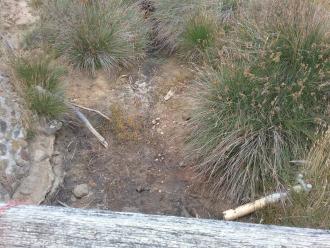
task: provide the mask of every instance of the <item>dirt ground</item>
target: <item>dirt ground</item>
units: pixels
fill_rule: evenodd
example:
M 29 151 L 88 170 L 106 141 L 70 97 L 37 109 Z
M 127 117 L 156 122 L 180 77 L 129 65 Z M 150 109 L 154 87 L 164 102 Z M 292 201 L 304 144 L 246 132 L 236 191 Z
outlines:
M 190 217 L 215 218 L 220 217 L 220 213 L 229 206 L 223 202 L 214 202 L 202 194 L 192 183 L 195 176 L 191 168 L 191 164 L 187 164 L 184 151 L 184 134 L 187 130 L 187 109 L 190 105 L 186 94 L 191 76 L 190 71 L 171 59 L 161 62 L 150 59 L 145 62 L 142 67 L 135 71 L 119 76 L 120 79 L 111 79 L 101 72 L 95 79 L 74 72 L 68 76 L 68 93 L 72 101 L 80 105 L 100 110 L 114 120 L 108 123 L 93 114 L 85 112 L 105 137 L 109 143 L 109 148 L 105 150 L 91 134 L 73 119 L 69 118 L 71 123 L 65 126 L 57 136 L 56 149 L 60 154 L 65 154 L 66 172 L 65 182 L 55 199 L 51 199 L 53 204 L 64 203 L 70 206 L 82 208 L 95 208 L 110 209 L 116 211 L 125 211 L 185 216 Z M 91 190 L 89 195 L 80 199 L 73 196 L 72 191 L 75 185 L 82 183 L 88 184 Z M 176 93 L 167 102 L 163 99 L 170 90 Z
M 64 182 L 56 195 L 48 199 L 48 204 L 68 206 L 82 208 L 94 208 L 109 209 L 115 211 L 125 211 L 207 218 L 221 218 L 221 212 L 230 206 L 226 201 L 215 201 L 207 197 L 202 188 L 193 184 L 196 180 L 190 164 L 185 157 L 184 146 L 184 140 L 187 129 L 188 112 L 191 102 L 187 96 L 191 82 L 191 71 L 173 58 L 161 59 L 150 56 L 137 68 L 111 75 L 100 72 L 94 78 L 76 71 L 71 71 L 65 80 L 67 97 L 74 103 L 101 111 L 110 117 L 111 121 L 107 121 L 89 111 L 83 111 L 109 143 L 110 148 L 106 149 L 74 118 L 73 114 L 68 114 L 64 119 L 64 127 L 57 135 L 55 149 L 55 155 L 62 158 L 65 168 L 65 175 Z M 2 0 L 0 14 L 2 18 L 5 34 L 17 41 L 30 26 L 35 19 L 34 12 L 30 10 L 26 1 Z M 74 186 L 87 183 L 90 189 L 88 196 L 78 199 L 72 193 Z M 165 95 L 171 99 L 165 100 Z M 170 98 L 169 92 L 174 93 Z

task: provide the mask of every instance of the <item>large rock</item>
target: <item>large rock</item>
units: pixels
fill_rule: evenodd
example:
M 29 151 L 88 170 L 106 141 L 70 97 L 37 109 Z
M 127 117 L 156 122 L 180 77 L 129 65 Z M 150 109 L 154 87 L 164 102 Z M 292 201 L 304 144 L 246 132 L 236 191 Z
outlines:
M 55 137 L 53 136 L 38 134 L 35 138 L 30 146 L 32 155 L 32 166 L 29 172 L 29 175 L 23 179 L 20 185 L 13 196 L 13 199 L 27 201 L 33 204 L 39 204 L 43 202 L 50 191 L 53 190 L 53 184 L 55 180 L 55 176 L 50 159 L 53 152 L 53 149 Z
M 54 179 L 54 175 L 51 164 L 50 164 L 49 160 L 42 160 L 44 161 L 34 163 L 30 171 L 28 177 L 24 178 L 22 182 L 14 194 L 13 199 L 21 201 L 26 201 L 33 204 L 39 204 L 44 201 L 46 196 L 51 189 L 53 184 Z

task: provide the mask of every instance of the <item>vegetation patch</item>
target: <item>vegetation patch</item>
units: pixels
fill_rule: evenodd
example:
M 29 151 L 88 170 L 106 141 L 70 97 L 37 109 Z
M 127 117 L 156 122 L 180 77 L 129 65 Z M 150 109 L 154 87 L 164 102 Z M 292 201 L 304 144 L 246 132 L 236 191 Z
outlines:
M 318 131 L 328 124 L 329 84 L 330 52 L 327 21 L 322 11 L 308 1 L 271 0 L 255 3 L 240 17 L 232 39 L 232 60 L 216 69 L 206 69 L 201 71 L 198 81 L 199 90 L 196 96 L 198 105 L 193 119 L 190 143 L 193 154 L 197 155 L 199 162 L 196 169 L 207 181 L 216 195 L 224 195 L 238 201 L 249 200 L 261 194 L 285 188 L 295 176 L 296 171 L 288 161 L 303 157 L 305 150 L 317 136 Z
M 64 93 L 61 82 L 61 78 L 66 72 L 61 68 L 51 65 L 51 61 L 49 58 L 35 57 L 31 58 L 17 57 L 13 62 L 14 71 L 18 79 L 21 83 L 22 91 L 25 92 L 25 96 L 31 110 L 35 112 L 39 115 L 54 118 L 58 117 L 66 111 Z
M 330 130 L 328 130 L 313 146 L 308 155 L 303 170 L 306 180 L 307 181 L 312 184 L 313 188 L 310 193 L 302 194 L 293 194 L 289 202 L 286 206 L 270 207 L 257 215 L 266 223 L 294 226 L 308 227 L 313 228 L 321 228 L 330 229 L 330 188 L 329 184 L 330 176 Z
M 81 1 L 59 0 L 48 0 L 42 5 L 41 12 L 41 16 L 42 32 L 45 40 L 56 50 L 59 55 L 64 57 L 72 64 L 76 67 L 94 74 L 98 69 L 102 69 L 112 71 L 122 67 L 129 67 L 140 59 L 144 57 L 147 44 L 147 30 L 143 16 L 134 4 L 129 4 L 122 0 L 106 1 Z
M 184 58 L 194 62 L 202 62 L 209 55 L 216 54 L 216 49 L 222 46 L 222 40 L 227 23 L 235 8 L 234 2 L 238 4 L 238 1 L 217 1 L 209 0 L 205 1 L 189 0 L 182 1 L 168 0 L 160 0 L 154 2 L 155 10 L 153 14 L 155 25 L 155 39 L 156 45 L 160 50 L 164 50 L 170 53 L 177 51 Z

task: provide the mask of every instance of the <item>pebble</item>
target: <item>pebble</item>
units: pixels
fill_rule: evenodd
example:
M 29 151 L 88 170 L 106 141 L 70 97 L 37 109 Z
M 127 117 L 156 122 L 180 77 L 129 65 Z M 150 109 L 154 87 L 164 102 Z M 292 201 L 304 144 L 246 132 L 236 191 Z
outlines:
M 89 193 L 89 188 L 87 184 L 82 184 L 75 186 L 75 187 L 73 191 L 74 196 L 77 198 L 81 198 L 88 195 Z
M 140 193 L 147 191 L 150 191 L 150 189 L 142 186 L 140 186 L 136 188 L 136 190 L 139 194 Z
M 45 133 L 49 135 L 53 135 L 62 128 L 63 124 L 61 121 L 53 120 L 50 122 L 49 122 L 44 131 L 45 131 Z

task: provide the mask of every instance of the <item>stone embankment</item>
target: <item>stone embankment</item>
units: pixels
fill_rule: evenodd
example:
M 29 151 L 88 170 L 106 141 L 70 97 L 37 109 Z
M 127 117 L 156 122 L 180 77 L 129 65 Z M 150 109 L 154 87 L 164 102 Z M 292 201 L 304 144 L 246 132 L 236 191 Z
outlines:
M 60 184 L 59 178 L 62 178 L 61 165 L 61 161 L 59 158 L 53 159 L 53 149 L 55 137 L 54 134 L 61 126 L 59 122 L 45 123 L 41 124 L 36 132 L 35 137 L 28 142 L 27 137 L 27 131 L 23 124 L 23 110 L 20 106 L 19 102 L 19 98 L 15 93 L 8 78 L 0 74 L 0 201 L 8 201 L 12 199 L 17 200 L 30 202 L 36 204 L 42 203 L 50 192 L 54 192 L 56 187 Z M 50 163 L 55 160 L 57 163 Z

